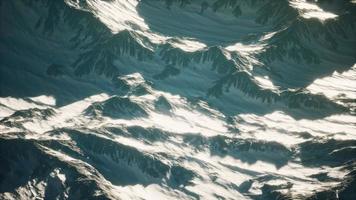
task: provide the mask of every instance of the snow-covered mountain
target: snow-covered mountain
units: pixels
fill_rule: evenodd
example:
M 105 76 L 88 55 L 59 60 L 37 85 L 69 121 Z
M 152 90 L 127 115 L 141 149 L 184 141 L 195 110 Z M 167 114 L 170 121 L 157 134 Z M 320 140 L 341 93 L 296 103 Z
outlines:
M 268 199 L 356 199 L 356 3 L 352 0 L 164 0 L 0 0 L 0 199 Z

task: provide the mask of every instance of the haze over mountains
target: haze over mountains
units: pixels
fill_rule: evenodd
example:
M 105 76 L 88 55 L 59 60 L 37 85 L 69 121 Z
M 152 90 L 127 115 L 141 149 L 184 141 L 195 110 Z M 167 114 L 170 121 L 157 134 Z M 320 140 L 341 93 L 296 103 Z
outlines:
M 351 0 L 321 0 L 317 1 L 289 0 L 46 0 L 0 0 L 0 199 L 356 199 L 356 100 L 356 3 Z

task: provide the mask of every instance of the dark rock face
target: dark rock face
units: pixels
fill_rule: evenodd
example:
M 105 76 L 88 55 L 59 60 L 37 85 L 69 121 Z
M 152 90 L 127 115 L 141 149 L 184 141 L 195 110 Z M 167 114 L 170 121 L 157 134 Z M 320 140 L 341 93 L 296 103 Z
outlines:
M 146 111 L 138 104 L 132 101 L 128 98 L 118 97 L 120 96 L 115 96 L 103 102 L 99 102 L 95 103 L 87 108 L 85 111 L 86 115 L 96 116 L 100 115 L 109 117 L 114 118 L 121 118 L 128 119 L 138 117 L 145 117 L 148 115 Z

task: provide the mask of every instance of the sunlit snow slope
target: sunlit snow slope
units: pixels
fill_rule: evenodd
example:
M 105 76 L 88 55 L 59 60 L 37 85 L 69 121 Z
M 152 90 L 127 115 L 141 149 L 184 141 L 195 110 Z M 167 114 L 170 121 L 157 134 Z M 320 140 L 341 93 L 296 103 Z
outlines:
M 0 199 L 211 199 L 310 199 L 356 200 L 356 2 L 351 0 L 139 0 L 0 0 Z

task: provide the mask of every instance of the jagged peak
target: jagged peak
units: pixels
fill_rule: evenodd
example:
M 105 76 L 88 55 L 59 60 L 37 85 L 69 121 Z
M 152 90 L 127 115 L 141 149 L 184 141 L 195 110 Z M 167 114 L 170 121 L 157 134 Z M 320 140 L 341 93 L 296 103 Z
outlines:
M 143 173 L 140 175 L 148 176 L 152 179 L 151 182 L 167 182 L 171 187 L 176 187 L 183 184 L 184 185 L 189 184 L 189 181 L 195 176 L 193 172 L 183 167 L 176 164 L 168 164 L 164 162 L 165 158 L 160 155 L 141 151 L 133 147 L 125 145 L 103 137 L 100 137 L 94 134 L 79 132 L 81 131 L 71 130 L 69 134 L 81 149 L 83 149 L 87 155 L 94 157 L 98 155 L 107 155 L 115 162 L 130 169 L 137 168 Z M 147 180 L 143 179 L 141 183 L 146 184 Z M 138 127 L 133 127 L 129 130 L 133 131 Z M 134 173 L 130 170 L 127 170 L 128 173 Z M 185 176 L 180 176 L 182 172 Z M 186 177 L 187 173 L 191 176 Z
M 79 55 L 78 59 L 72 64 L 75 69 L 75 74 L 79 76 L 85 75 L 90 73 L 95 72 L 100 75 L 104 75 L 108 77 L 114 77 L 120 74 L 120 72 L 113 62 L 117 59 L 122 56 L 131 56 L 136 58 L 140 61 L 150 59 L 152 59 L 154 54 L 152 50 L 144 45 L 149 43 L 143 41 L 138 35 L 131 32 L 126 30 L 113 35 L 107 39 L 100 40 L 95 42 L 90 46 L 88 50 Z
M 151 82 L 147 82 L 142 76 L 140 73 L 135 73 L 127 75 L 121 76 L 114 78 L 113 78 L 112 82 L 117 89 L 124 94 L 133 95 L 138 95 L 138 96 L 152 93 Z
M 184 142 L 190 144 L 194 145 L 198 149 L 204 148 L 208 148 L 211 154 L 221 156 L 229 155 L 233 157 L 237 157 L 244 162 L 254 163 L 258 160 L 261 160 L 275 164 L 279 168 L 286 164 L 291 158 L 294 153 L 294 150 L 287 147 L 276 142 L 263 141 L 263 140 L 232 138 L 225 136 L 220 135 L 211 137 L 205 137 L 201 135 L 193 134 L 189 134 L 183 137 Z M 272 151 L 275 157 L 268 156 Z
M 49 117 L 53 116 L 56 112 L 54 109 L 50 108 L 41 109 L 39 108 L 29 108 L 31 109 L 20 110 L 16 111 L 11 115 L 2 119 L 0 122 L 6 121 L 9 120 L 28 119 L 40 118 L 41 119 L 46 119 Z
M 216 81 L 213 87 L 208 90 L 208 95 L 217 97 L 221 96 L 225 92 L 229 92 L 231 87 L 236 88 L 240 91 L 252 98 L 262 100 L 262 102 L 272 103 L 273 102 L 281 102 L 289 108 L 296 109 L 312 109 L 335 113 L 346 113 L 351 110 L 340 104 L 336 103 L 329 99 L 325 96 L 321 94 L 313 94 L 308 91 L 304 89 L 296 90 L 275 91 L 267 89 L 260 87 L 257 83 L 249 73 L 245 71 L 240 71 L 232 74 L 227 75 Z
M 239 59 L 232 59 L 230 53 L 223 48 L 219 46 L 214 46 L 197 51 L 193 52 L 186 52 L 180 49 L 176 48 L 169 44 L 165 44 L 160 51 L 160 55 L 162 59 L 168 64 L 186 67 L 192 62 L 200 63 L 211 62 L 212 64 L 212 70 L 216 71 L 221 74 L 230 73 L 236 70 L 237 66 L 244 64 L 241 61 L 242 56 L 237 57 L 237 52 L 234 57 Z
M 113 96 L 113 97 L 101 102 L 96 102 L 89 106 L 84 112 L 87 115 L 98 117 L 102 116 L 114 118 L 119 118 L 130 119 L 138 117 L 144 117 L 148 116 L 148 114 L 144 108 L 139 104 L 134 101 L 128 97 Z

